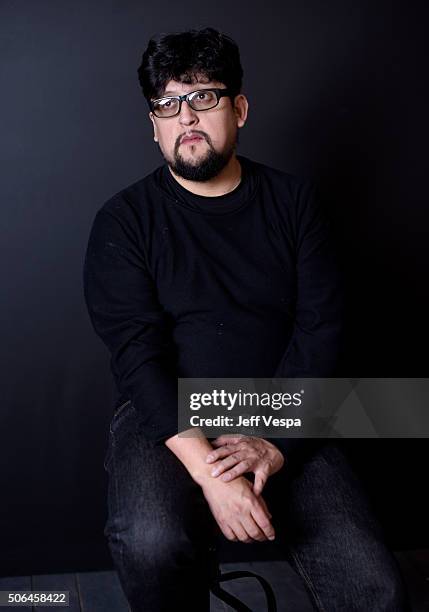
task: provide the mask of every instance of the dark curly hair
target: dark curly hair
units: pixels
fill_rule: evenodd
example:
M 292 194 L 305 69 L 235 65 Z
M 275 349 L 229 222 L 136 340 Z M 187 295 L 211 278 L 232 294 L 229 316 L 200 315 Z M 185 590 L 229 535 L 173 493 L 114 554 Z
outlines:
M 164 34 L 151 38 L 146 49 L 143 54 L 141 64 L 138 69 L 139 82 L 146 100 L 154 99 L 162 96 L 169 81 L 174 80 L 184 83 L 196 83 L 198 76 L 206 77 L 208 81 L 216 81 L 224 84 L 230 91 L 231 100 L 241 91 L 243 73 L 238 46 L 231 38 L 210 27 L 199 30 L 194 29 L 178 33 Z

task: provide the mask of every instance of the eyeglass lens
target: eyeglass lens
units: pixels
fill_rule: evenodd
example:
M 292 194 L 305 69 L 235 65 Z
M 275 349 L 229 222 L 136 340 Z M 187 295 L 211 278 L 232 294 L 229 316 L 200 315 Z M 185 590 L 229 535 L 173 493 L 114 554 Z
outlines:
M 217 105 L 218 101 L 215 91 L 201 90 L 192 93 L 188 100 L 189 105 L 195 110 L 207 110 Z M 179 110 L 179 100 L 172 98 L 161 98 L 154 103 L 153 108 L 153 112 L 158 116 L 166 117 L 176 115 Z

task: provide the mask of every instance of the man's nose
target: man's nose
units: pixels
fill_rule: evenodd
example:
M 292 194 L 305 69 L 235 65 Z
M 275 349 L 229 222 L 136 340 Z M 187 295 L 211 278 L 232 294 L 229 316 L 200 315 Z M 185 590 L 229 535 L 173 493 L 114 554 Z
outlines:
M 182 103 L 181 110 L 179 114 L 179 120 L 180 124 L 187 125 L 191 125 L 198 122 L 197 112 L 191 108 L 185 99 Z

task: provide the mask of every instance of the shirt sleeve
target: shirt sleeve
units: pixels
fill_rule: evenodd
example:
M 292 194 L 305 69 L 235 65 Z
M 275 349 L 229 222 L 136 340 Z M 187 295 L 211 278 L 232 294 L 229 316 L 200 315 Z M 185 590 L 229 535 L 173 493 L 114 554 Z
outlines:
M 177 433 L 177 380 L 173 358 L 175 354 L 168 317 L 158 301 L 153 280 L 149 272 L 141 237 L 138 232 L 138 222 L 133 216 L 134 224 L 127 218 L 128 212 L 120 216 L 103 208 L 97 212 L 90 233 L 84 264 L 84 295 L 90 318 L 96 333 L 108 348 L 111 356 L 111 369 L 121 394 L 132 401 L 137 412 L 141 415 L 143 430 L 147 438 L 159 444 Z M 120 204 L 117 209 L 126 210 Z
M 329 221 L 321 206 L 316 184 L 312 181 L 306 181 L 297 189 L 296 202 L 296 217 L 295 221 L 297 297 L 293 331 L 288 345 L 277 366 L 274 377 L 287 378 L 326 378 L 335 376 L 341 347 L 343 312 L 343 287 Z M 282 438 L 272 440 L 284 454 L 286 459 L 291 458 L 303 457 L 325 443 L 324 438 Z

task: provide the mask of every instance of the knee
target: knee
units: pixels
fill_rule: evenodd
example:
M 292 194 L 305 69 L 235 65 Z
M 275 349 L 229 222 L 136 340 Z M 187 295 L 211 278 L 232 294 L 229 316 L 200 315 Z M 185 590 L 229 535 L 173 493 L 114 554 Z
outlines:
M 367 565 L 365 571 L 362 567 L 359 574 L 360 582 L 360 586 L 364 591 L 366 596 L 373 604 L 373 609 L 382 612 L 392 611 L 405 612 L 407 609 L 407 597 L 406 588 L 401 573 L 395 562 L 394 558 L 387 558 L 384 556 L 372 565 Z
M 386 611 L 395 610 L 403 612 L 408 608 L 406 588 L 400 572 L 395 567 L 391 567 L 379 576 L 377 583 L 378 592 L 380 593 L 380 610 Z
M 135 521 L 123 535 L 123 553 L 131 565 L 136 566 L 143 565 L 147 568 L 165 568 L 189 562 L 196 557 L 197 541 L 188 533 L 184 524 L 174 520 L 145 522 Z
M 180 522 L 173 520 L 143 521 L 141 519 L 130 524 L 126 529 L 118 531 L 109 538 L 110 546 L 123 590 L 133 610 L 157 610 L 186 609 L 190 612 L 194 610 L 209 610 L 209 573 L 196 552 L 197 548 Z M 189 598 L 192 592 L 192 603 Z

